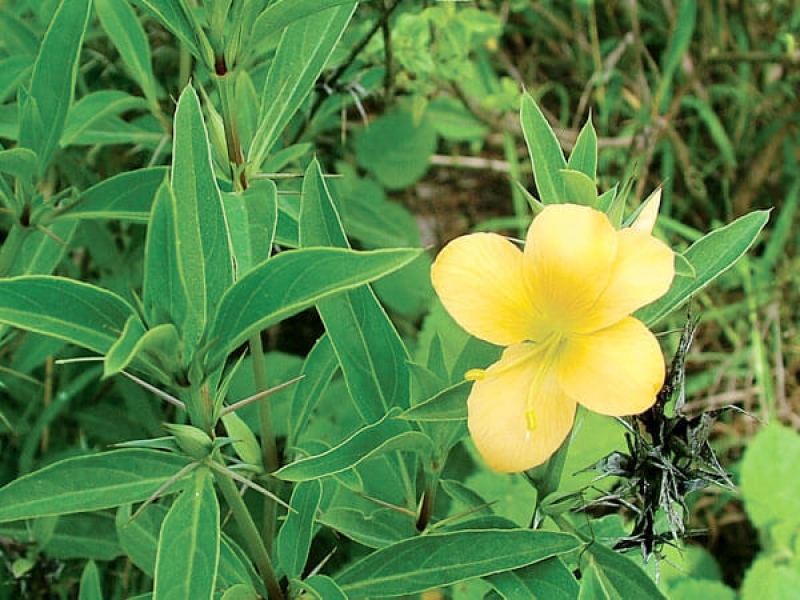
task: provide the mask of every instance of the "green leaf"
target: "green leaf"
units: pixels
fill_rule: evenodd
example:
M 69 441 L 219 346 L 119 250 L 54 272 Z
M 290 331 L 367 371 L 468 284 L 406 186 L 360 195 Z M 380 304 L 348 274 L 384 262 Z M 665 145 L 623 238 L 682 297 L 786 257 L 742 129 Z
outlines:
M 261 597 L 250 586 L 243 584 L 235 584 L 224 592 L 220 600 L 260 600 Z
M 598 194 L 595 182 L 584 173 L 576 170 L 565 169 L 557 172 L 561 179 L 564 190 L 564 198 L 569 202 L 594 207 L 597 203 Z
M 58 219 L 108 219 L 139 223 L 148 223 L 157 190 L 164 181 L 168 171 L 166 167 L 150 167 L 121 173 L 102 181 L 83 192 L 79 201 L 59 213 Z
M 118 541 L 113 519 L 106 513 L 86 513 L 36 519 L 37 524 L 44 520 L 55 520 L 55 528 L 46 541 L 34 530 L 34 541 L 45 551 L 48 557 L 63 560 L 80 558 L 107 561 L 111 560 L 123 554 L 123 550 Z M 19 521 L 0 525 L 0 536 L 24 543 L 31 542 L 31 523 Z
M 317 303 L 320 299 L 362 285 L 396 270 L 413 260 L 420 252 L 419 250 L 380 250 L 363 252 L 334 248 L 308 248 L 283 252 L 255 267 L 239 280 L 223 295 L 210 330 L 209 340 L 213 345 L 208 363 L 215 366 L 231 351 L 254 334 Z
M 631 598 L 659 600 L 666 600 L 666 598 L 646 573 L 628 557 L 618 553 L 596 542 L 589 545 L 586 552 L 582 555 L 584 560 L 588 563 L 586 567 L 581 567 L 582 583 L 579 599 L 584 600 L 627 600 Z
M 695 278 L 676 276 L 670 289 L 662 298 L 638 311 L 635 316 L 650 326 L 686 302 L 691 296 L 707 286 L 710 282 L 733 266 L 753 244 L 769 218 L 769 211 L 754 211 L 725 226 L 710 232 L 687 249 L 684 256 L 694 268 L 696 274 Z
M 355 9 L 356 3 L 351 1 L 346 4 L 320 11 L 320 2 L 315 2 L 314 11 L 304 18 L 292 22 L 283 32 L 263 88 L 259 125 L 248 152 L 248 160 L 257 166 L 264 162 L 285 126 L 300 107 L 313 88 L 323 68 L 345 29 Z M 254 38 L 260 42 L 262 38 Z
M 125 449 L 102 453 L 69 458 L 17 479 L 0 489 L 0 522 L 98 510 L 145 500 L 190 461 L 185 457 L 152 450 L 136 449 Z
M 413 406 L 402 413 L 399 418 L 417 421 L 461 421 L 467 418 L 467 398 L 471 389 L 471 381 L 462 380 L 444 389 L 427 399 Z
M 745 504 L 745 508 L 750 519 L 757 528 L 762 529 L 784 522 L 800 525 L 800 481 L 796 476 L 793 467 L 800 458 L 800 436 L 792 430 L 779 424 L 771 424 L 760 431 L 748 444 L 741 465 L 741 489 Z
M 251 268 L 269 258 L 274 240 L 278 217 L 277 188 L 271 180 L 257 180 L 244 192 L 223 193 L 223 204 L 226 220 L 229 227 L 233 253 L 235 258 L 236 278 L 238 279 Z
M 322 494 L 322 487 L 318 481 L 313 480 L 299 483 L 295 487 L 291 496 L 290 505 L 295 511 L 289 512 L 277 538 L 277 562 L 287 577 L 291 579 L 299 578 L 302 574 L 307 560 L 315 530 L 316 515 L 319 508 Z
M 241 460 L 245 463 L 259 468 L 261 464 L 261 453 L 259 444 L 253 432 L 244 420 L 233 411 L 222 416 L 222 420 L 229 436 L 234 440 L 233 445 L 234 450 Z
M 180 325 L 186 322 L 189 300 L 185 282 L 179 271 L 176 229 L 176 204 L 171 187 L 167 181 L 163 181 L 157 192 L 147 233 L 145 253 L 145 266 L 142 301 L 146 320 L 151 327 L 163 323 L 174 323 Z
M 59 264 L 69 249 L 77 227 L 77 222 L 58 222 L 51 225 L 44 230 L 25 230 L 25 239 L 18 258 L 8 274 L 9 276 L 24 275 L 49 275 Z M 18 226 L 14 224 L 6 239 L 15 234 Z
M 210 472 L 206 468 L 196 469 L 187 482 L 184 490 L 173 504 L 163 522 L 159 538 L 154 581 L 154 600 L 191 599 L 212 599 L 220 557 L 220 536 L 219 507 Z
M 116 515 L 115 524 L 120 543 L 128 558 L 147 575 L 152 578 L 155 572 L 155 562 L 158 544 L 158 533 L 168 510 L 161 504 L 150 504 L 141 512 L 137 516 L 135 520 L 130 520 L 132 513 L 132 506 L 128 504 L 118 508 Z
M 533 98 L 527 93 L 523 95 L 520 116 L 522 129 L 532 163 L 535 181 L 541 203 L 545 205 L 557 203 L 562 203 L 566 201 L 562 182 L 559 171 L 567 167 L 561 148 L 554 132 Z
M 35 152 L 26 148 L 19 147 L 0 151 L 0 173 L 8 174 L 16 178 L 21 179 L 29 183 L 37 173 L 38 165 L 38 158 Z
M 33 150 L 38 156 L 40 173 L 44 172 L 61 137 L 72 100 L 82 43 L 90 12 L 91 0 L 73 0 L 59 4 L 42 42 L 34 65 L 29 94 L 22 107 L 19 136 L 19 146 Z
M 76 143 L 84 132 L 96 126 L 109 117 L 118 117 L 126 112 L 137 109 L 141 110 L 147 106 L 143 99 L 119 90 L 103 90 L 91 93 L 83 97 L 73 105 L 69 113 L 60 142 L 62 148 Z
M 143 90 L 145 96 L 151 104 L 157 104 L 157 87 L 152 68 L 150 48 L 146 34 L 135 13 L 128 2 L 121 2 L 117 0 L 94 0 L 94 5 L 101 23 L 109 38 L 117 49 L 123 62 L 130 74 Z
M 336 506 L 323 512 L 318 519 L 320 523 L 369 548 L 381 548 L 400 541 L 417 535 L 414 518 L 408 515 L 389 508 L 378 508 L 369 513 L 346 506 Z
M 301 436 L 304 431 L 310 417 L 338 368 L 338 361 L 328 336 L 323 334 L 318 340 L 306 357 L 301 374 L 304 378 L 295 385 L 295 392 L 291 403 L 287 447 L 292 448 Z
M 518 569 L 489 576 L 487 580 L 501 597 L 508 599 L 545 600 L 577 600 L 580 587 L 572 573 L 560 558 L 555 557 Z
M 579 541 L 569 534 L 523 529 L 511 530 L 483 530 L 434 533 L 402 541 L 374 552 L 346 568 L 335 578 L 343 591 L 351 597 L 394 597 L 422 592 L 435 587 L 450 585 L 475 577 L 482 577 L 522 567 L 579 548 Z
M 292 585 L 301 590 L 305 591 L 306 595 L 315 600 L 348 600 L 348 597 L 336 583 L 333 579 L 324 575 L 314 575 L 303 581 L 292 581 Z
M 46 276 L 22 276 L 0 280 L 0 322 L 68 341 L 102 354 L 107 353 L 122 332 L 128 317 L 134 314 L 134 310 L 126 301 L 109 291 L 81 282 L 65 278 Z
M 128 319 L 121 335 L 109 350 L 104 362 L 104 378 L 118 373 L 127 367 L 133 359 L 135 355 L 137 345 L 144 335 L 146 331 L 144 326 L 137 315 L 131 315 Z
M 575 145 L 570 154 L 567 164 L 568 169 L 583 172 L 593 183 L 596 181 L 598 152 L 597 147 L 597 136 L 594 128 L 591 119 L 587 119 L 577 138 Z
M 407 422 L 397 419 L 394 410 L 379 421 L 361 428 L 341 443 L 320 454 L 300 459 L 278 470 L 273 476 L 288 481 L 304 481 L 332 475 L 345 471 L 357 465 L 371 456 L 391 450 L 414 448 L 413 444 L 419 444 L 423 449 L 426 442 L 429 447 L 431 442 L 421 433 L 410 431 Z
M 78 600 L 103 600 L 100 578 L 98 570 L 94 561 L 89 561 L 83 571 L 80 582 L 80 586 Z
M 336 354 L 350 394 L 365 422 L 372 422 L 379 418 L 392 406 L 407 406 L 409 401 L 409 387 L 408 354 L 402 341 L 371 288 L 365 286 L 318 302 L 317 309 L 323 322 Z M 348 242 L 338 214 L 318 163 L 315 159 L 306 171 L 303 187 L 300 222 L 300 247 L 321 246 L 349 248 Z
M 213 70 L 214 62 L 213 52 L 209 43 L 191 11 L 185 11 L 185 5 L 181 0 L 133 0 L 138 4 L 142 6 L 158 19 L 164 27 L 173 33 L 194 57 L 203 62 L 207 69 Z
M 436 132 L 427 119 L 416 123 L 410 111 L 396 110 L 374 120 L 356 138 L 356 157 L 360 165 L 372 173 L 385 188 L 392 190 L 401 189 L 409 186 L 419 180 L 427 171 L 430 158 L 436 148 Z
M 175 200 L 174 212 L 178 271 L 187 294 L 188 305 L 186 318 L 181 327 L 183 339 L 190 347 L 198 341 L 215 313 L 220 297 L 233 281 L 233 268 L 229 234 L 223 211 L 221 194 L 215 179 L 208 137 L 202 115 L 198 97 L 191 86 L 187 86 L 179 99 L 175 117 L 175 131 L 171 185 Z
M 746 573 L 741 590 L 741 600 L 784 600 L 796 596 L 800 580 L 800 576 L 795 561 L 782 564 L 783 560 L 767 556 L 758 556 Z
M 269 4 L 265 10 L 259 15 L 254 24 L 249 38 L 254 41 L 253 50 L 258 50 L 258 42 L 300 20 L 312 16 L 317 13 L 336 6 L 355 6 L 354 0 L 275 0 Z
M 8 99 L 17 94 L 17 91 L 22 83 L 28 81 L 34 62 L 34 57 L 26 55 L 14 55 L 0 60 L 0 103 L 5 103 Z M 0 15 L 8 14 L 8 11 L 0 11 Z
M 29 25 L 28 21 L 22 19 L 15 15 L 13 10 L 2 10 L 0 13 L 0 36 L 1 34 L 7 52 L 13 50 L 14 54 L 35 56 L 39 49 L 39 38 Z

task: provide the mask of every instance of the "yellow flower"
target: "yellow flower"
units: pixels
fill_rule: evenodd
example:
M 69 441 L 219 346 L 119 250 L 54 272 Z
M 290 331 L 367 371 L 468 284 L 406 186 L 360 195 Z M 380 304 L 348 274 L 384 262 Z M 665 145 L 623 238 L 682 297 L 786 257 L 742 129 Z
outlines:
M 559 448 L 572 428 L 577 404 L 602 414 L 620 416 L 640 413 L 652 405 L 664 379 L 665 367 L 661 349 L 653 334 L 630 313 L 662 296 L 669 289 L 674 275 L 674 255 L 669 248 L 650 234 L 655 217 L 650 209 L 630 228 L 615 230 L 605 214 L 586 206 L 559 204 L 547 206 L 534 220 L 528 231 L 524 251 L 499 235 L 487 233 L 472 234 L 455 239 L 440 252 L 432 268 L 432 283 L 445 308 L 468 333 L 491 343 L 506 347 L 500 360 L 485 370 L 473 369 L 465 377 L 475 381 L 468 400 L 468 428 L 477 448 L 490 468 L 503 472 L 521 472 L 543 463 Z

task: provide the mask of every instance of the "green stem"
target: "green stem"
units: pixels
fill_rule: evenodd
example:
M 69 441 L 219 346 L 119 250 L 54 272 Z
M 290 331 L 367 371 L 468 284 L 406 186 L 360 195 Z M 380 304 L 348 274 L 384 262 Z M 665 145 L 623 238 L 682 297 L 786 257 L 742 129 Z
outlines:
M 229 163 L 231 167 L 231 177 L 235 190 L 246 190 L 248 186 L 244 159 L 233 102 L 235 81 L 233 71 L 228 71 L 224 56 L 220 55 L 215 58 L 215 69 L 219 85 L 222 115 Z M 272 472 L 279 468 L 279 459 L 272 421 L 270 401 L 261 401 L 259 405 L 259 431 L 261 440 L 262 462 L 265 471 Z M 264 351 L 259 333 L 248 339 L 256 393 L 269 388 L 263 360 Z M 262 539 L 267 548 L 271 548 L 277 526 L 277 509 L 273 502 L 265 497 L 263 508 L 264 521 Z M 265 484 L 269 491 L 274 493 L 278 491 L 273 480 Z
M 438 465 L 434 465 L 426 476 L 427 482 L 423 495 L 416 526 L 417 530 L 421 532 L 424 531 L 430 521 L 434 509 L 440 474 L 440 470 L 438 469 Z
M 229 477 L 217 472 L 216 479 L 220 489 L 236 521 L 247 549 L 253 559 L 265 585 L 270 600 L 284 600 L 284 596 L 280 586 L 264 541 L 260 535 L 247 507 L 240 495 L 235 484 Z

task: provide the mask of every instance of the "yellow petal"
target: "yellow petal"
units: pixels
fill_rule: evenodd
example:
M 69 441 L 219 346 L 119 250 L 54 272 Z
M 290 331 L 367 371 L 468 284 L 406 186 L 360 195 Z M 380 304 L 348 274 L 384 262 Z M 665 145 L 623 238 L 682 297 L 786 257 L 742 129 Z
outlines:
M 611 327 L 587 335 L 575 335 L 566 341 L 558 362 L 559 383 L 570 397 L 590 410 L 606 415 L 622 416 L 640 413 L 652 406 L 665 379 L 665 365 L 660 347 L 654 335 L 639 321 L 630 316 Z
M 543 316 L 542 322 L 536 323 L 541 331 L 568 331 L 579 325 L 607 285 L 617 251 L 617 235 L 606 215 L 589 207 L 570 204 L 548 205 L 541 214 L 535 218 L 528 232 L 525 250 L 525 275 L 532 301 Z
M 505 350 L 500 361 L 488 369 L 485 378 L 475 382 L 468 400 L 468 425 L 471 436 L 479 452 L 489 467 L 498 472 L 520 472 L 542 464 L 559 448 L 572 428 L 576 407 L 575 402 L 565 395 L 558 386 L 556 372 L 546 373 L 538 379 L 538 389 L 532 389 L 540 364 L 530 345 L 516 345 Z M 531 431 L 528 424 L 535 425 Z
M 618 252 L 612 268 L 608 286 L 588 313 L 579 330 L 584 333 L 602 329 L 633 313 L 637 309 L 650 303 L 662 296 L 668 291 L 674 277 L 674 253 L 666 244 L 642 231 L 630 229 L 625 229 L 618 232 Z
M 432 267 L 431 276 L 436 293 L 451 316 L 470 334 L 497 345 L 506 346 L 523 341 L 529 337 L 530 324 L 534 321 L 533 310 L 522 276 L 523 253 L 508 240 L 496 234 L 479 233 L 465 236 L 453 240 L 439 253 Z
M 658 188 L 644 201 L 644 205 L 635 220 L 629 228 L 641 231 L 648 234 L 651 234 L 657 218 L 660 207 L 662 192 L 662 188 Z

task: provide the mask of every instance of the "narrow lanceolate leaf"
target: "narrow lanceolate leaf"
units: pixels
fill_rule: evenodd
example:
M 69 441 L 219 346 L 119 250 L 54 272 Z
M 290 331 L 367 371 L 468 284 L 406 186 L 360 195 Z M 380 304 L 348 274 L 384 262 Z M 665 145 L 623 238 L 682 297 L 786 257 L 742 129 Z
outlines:
M 545 205 L 566 202 L 559 171 L 567 166 L 558 141 L 550 125 L 532 97 L 525 93 L 522 100 L 521 115 L 521 125 L 532 163 L 535 182 L 541 203 Z
M 399 450 L 412 451 L 430 455 L 433 449 L 432 441 L 423 433 L 416 431 L 410 431 L 407 422 L 395 418 L 396 415 L 394 411 L 377 423 L 363 427 L 342 443 L 320 454 L 298 460 L 282 468 L 275 473 L 276 477 L 289 481 L 305 481 L 337 474 L 352 468 L 369 458 L 380 454 Z
M 46 168 L 60 139 L 72 100 L 82 42 L 90 11 L 91 0 L 73 0 L 59 4 L 42 42 L 35 63 L 28 97 L 22 106 L 19 139 L 19 146 L 33 150 L 38 155 L 40 173 Z
M 174 323 L 181 327 L 186 323 L 188 307 L 188 291 L 179 271 L 177 243 L 176 238 L 176 203 L 170 184 L 164 180 L 158 189 L 153 204 L 147 235 L 145 251 L 145 267 L 142 297 L 145 316 L 150 327 L 165 323 Z
M 126 449 L 70 458 L 50 465 L 40 470 L 15 480 L 0 489 L 0 522 L 105 509 L 129 503 L 143 501 L 150 497 L 154 492 L 190 462 L 188 458 L 158 451 L 141 449 Z M 180 484 L 167 491 L 173 492 L 180 488 Z
M 618 553 L 598 543 L 590 544 L 582 558 L 581 571 L 583 575 L 580 598 L 607 600 L 626 600 L 630 598 L 635 598 L 645 600 L 666 600 L 666 598 L 653 581 L 644 571 L 629 558 Z
M 196 470 L 187 482 L 185 488 L 170 509 L 163 523 L 159 537 L 154 586 L 154 600 L 212 599 L 219 563 L 220 537 L 219 507 L 209 470 L 202 468 Z
M 168 172 L 166 167 L 151 167 L 121 173 L 102 181 L 83 192 L 78 202 L 59 213 L 58 219 L 109 219 L 140 223 L 148 223 L 154 199 L 159 186 L 163 183 Z
M 260 165 L 266 158 L 281 132 L 313 88 L 324 66 L 347 25 L 355 9 L 355 1 L 321 11 L 318 5 L 310 16 L 293 22 L 284 31 L 272 62 L 263 90 L 259 125 L 248 153 L 248 158 L 254 165 Z
M 97 567 L 94 561 L 89 561 L 83 571 L 80 582 L 80 587 L 78 600 L 103 600 L 101 584 Z
M 598 153 L 597 146 L 597 135 L 592 123 L 591 119 L 587 119 L 577 138 L 575 145 L 570 154 L 567 165 L 568 169 L 580 171 L 586 175 L 594 182 L 596 178 Z
M 323 489 L 318 481 L 308 481 L 297 484 L 292 494 L 290 504 L 294 511 L 288 513 L 286 520 L 280 530 L 277 541 L 277 554 L 278 564 L 289 579 L 299 578 L 303 572 L 306 562 L 315 530 L 315 523 Z
M 707 286 L 710 282 L 733 266 L 753 244 L 769 218 L 769 211 L 755 211 L 744 216 L 725 226 L 710 232 L 687 249 L 684 256 L 694 268 L 695 276 L 689 277 L 677 274 L 670 289 L 662 298 L 638 311 L 635 316 L 650 326 L 687 301 L 691 296 Z
M 223 193 L 223 205 L 229 228 L 235 262 L 235 274 L 237 279 L 255 265 L 264 261 L 270 256 L 278 220 L 278 209 L 277 188 L 271 180 L 257 180 L 244 192 Z
M 251 33 L 251 38 L 255 43 L 287 27 L 297 21 L 313 15 L 328 8 L 345 5 L 350 6 L 355 5 L 355 0 L 275 0 L 259 15 L 254 24 Z
M 142 89 L 149 102 L 153 103 L 157 102 L 155 80 L 152 69 L 150 49 L 146 34 L 129 3 L 116 0 L 93 0 L 99 18 L 110 39 L 117 49 L 123 62 L 131 75 Z
M 188 85 L 179 99 L 175 117 L 175 135 L 171 185 L 175 200 L 176 243 L 179 272 L 188 296 L 188 310 L 183 332 L 185 340 L 190 344 L 199 340 L 207 323 L 213 315 L 220 297 L 233 281 L 233 267 L 228 228 L 223 210 L 221 193 L 217 185 L 213 169 L 209 141 L 198 98 L 192 87 Z
M 0 322 L 23 329 L 65 340 L 101 354 L 106 354 L 122 332 L 128 318 L 135 313 L 133 308 L 123 299 L 111 292 L 95 286 L 66 278 L 49 276 L 22 276 L 0 280 Z
M 410 374 L 407 364 L 409 359 L 405 346 L 370 286 L 364 286 L 339 295 L 322 300 L 316 305 L 331 341 L 352 399 L 366 423 L 374 422 L 392 406 L 406 407 L 409 402 Z M 340 218 L 325 182 L 318 162 L 314 160 L 305 173 L 299 227 L 301 247 L 324 246 L 348 248 L 349 246 Z
M 436 587 L 454 584 L 475 577 L 481 577 L 518 568 L 577 549 L 580 544 L 578 539 L 568 534 L 524 529 L 512 530 L 483 530 L 436 533 L 405 540 L 374 552 L 348 567 L 334 579 L 349 597 L 397 597 L 408 594 L 416 594 Z
M 382 250 L 364 252 L 333 248 L 310 248 L 283 252 L 254 268 L 232 286 L 223 296 L 213 322 L 208 339 L 212 346 L 208 364 L 214 366 L 251 335 L 311 306 L 327 296 L 359 286 L 391 273 L 412 261 L 421 251 L 416 249 Z
M 145 100 L 140 97 L 129 94 L 120 90 L 102 90 L 85 95 L 73 105 L 66 122 L 60 144 L 65 147 L 78 142 L 82 134 L 100 124 L 106 119 L 114 117 L 120 117 L 123 113 L 137 109 L 141 110 L 147 107 Z
M 290 409 L 289 430 L 287 437 L 287 448 L 293 447 L 302 434 L 314 409 L 330 382 L 338 367 L 338 362 L 328 335 L 323 335 L 317 341 L 305 359 L 301 373 L 303 377 L 295 386 L 295 391 Z

